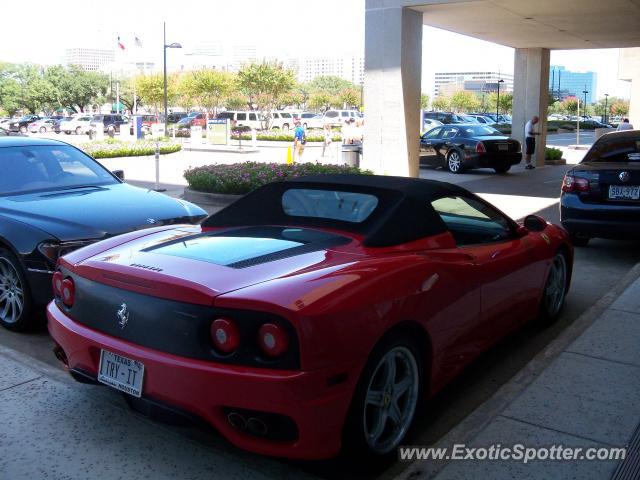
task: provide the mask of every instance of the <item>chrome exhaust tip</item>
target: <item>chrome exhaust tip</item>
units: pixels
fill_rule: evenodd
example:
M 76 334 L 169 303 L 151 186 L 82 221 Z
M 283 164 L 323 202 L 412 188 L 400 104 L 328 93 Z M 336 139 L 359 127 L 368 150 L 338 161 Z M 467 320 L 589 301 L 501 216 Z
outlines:
M 227 419 L 230 425 L 239 430 L 245 430 L 247 427 L 247 421 L 244 416 L 236 412 L 232 412 L 227 415 Z
M 268 433 L 268 428 L 265 422 L 255 417 L 252 417 L 247 420 L 246 425 L 248 430 L 253 434 L 259 436 L 264 436 Z

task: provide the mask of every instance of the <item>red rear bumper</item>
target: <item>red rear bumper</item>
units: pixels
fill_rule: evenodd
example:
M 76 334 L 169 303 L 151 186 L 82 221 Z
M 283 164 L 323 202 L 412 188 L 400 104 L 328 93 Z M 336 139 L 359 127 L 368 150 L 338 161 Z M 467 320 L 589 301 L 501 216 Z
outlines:
M 142 362 L 145 367 L 143 396 L 198 416 L 212 425 L 231 442 L 241 448 L 265 455 L 305 459 L 329 458 L 340 451 L 342 429 L 354 388 L 356 372 L 347 372 L 348 381 L 332 386 L 328 386 L 328 378 L 336 375 L 336 370 L 302 371 L 283 371 L 224 365 L 181 357 L 142 347 L 104 334 L 73 321 L 52 302 L 47 308 L 48 329 L 55 342 L 65 351 L 69 369 L 79 369 L 97 378 L 101 348 Z M 298 439 L 289 443 L 255 436 L 236 429 L 229 424 L 224 408 L 246 409 L 289 416 L 295 423 L 298 431 Z

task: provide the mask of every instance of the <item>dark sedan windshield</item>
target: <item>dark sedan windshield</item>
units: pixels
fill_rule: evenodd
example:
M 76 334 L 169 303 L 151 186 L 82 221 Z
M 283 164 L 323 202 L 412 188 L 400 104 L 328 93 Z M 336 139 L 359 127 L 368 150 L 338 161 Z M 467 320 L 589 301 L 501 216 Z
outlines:
M 609 140 L 604 140 L 595 144 L 585 157 L 581 163 L 592 162 L 604 162 L 617 163 L 640 162 L 640 137 L 623 137 Z
M 38 191 L 61 190 L 88 185 L 89 186 L 113 184 L 118 183 L 113 175 L 88 156 L 73 147 L 64 145 L 57 146 L 24 146 L 0 148 L 0 165 L 3 171 L 0 177 L 0 195 L 8 195 L 26 193 Z
M 503 134 L 494 128 L 484 125 L 473 125 L 471 126 L 465 126 L 460 128 L 461 135 L 465 137 L 490 136 L 493 135 L 501 135 Z

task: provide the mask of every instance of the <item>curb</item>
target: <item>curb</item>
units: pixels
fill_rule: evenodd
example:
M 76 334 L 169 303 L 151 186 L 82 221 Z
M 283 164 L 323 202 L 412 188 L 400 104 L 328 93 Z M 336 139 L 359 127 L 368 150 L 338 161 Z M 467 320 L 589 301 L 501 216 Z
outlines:
M 462 443 L 468 443 L 484 429 L 494 418 L 517 398 L 566 348 L 592 325 L 604 312 L 610 305 L 614 303 L 627 287 L 640 277 L 640 263 L 637 263 L 611 290 L 601 297 L 598 301 L 582 314 L 545 348 L 535 356 L 518 372 L 506 383 L 501 386 L 492 396 L 479 406 L 435 443 L 428 447 L 439 447 Z M 437 462 L 415 461 L 408 465 L 402 472 L 395 476 L 393 480 L 426 480 L 433 479 L 451 462 L 441 460 Z
M 226 207 L 242 197 L 244 195 L 238 195 L 222 194 L 202 192 L 185 187 L 182 198 L 187 201 L 197 204 L 205 204 L 216 207 Z

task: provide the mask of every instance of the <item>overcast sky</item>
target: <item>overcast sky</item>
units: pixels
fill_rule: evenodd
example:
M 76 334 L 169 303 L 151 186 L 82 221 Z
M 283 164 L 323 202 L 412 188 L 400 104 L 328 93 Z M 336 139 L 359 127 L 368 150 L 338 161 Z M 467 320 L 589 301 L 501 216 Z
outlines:
M 0 61 L 52 64 L 61 62 L 65 48 L 77 46 L 115 46 L 119 34 L 130 52 L 135 34 L 143 41 L 142 56 L 160 65 L 162 60 L 162 22 L 167 21 L 167 42 L 180 42 L 185 49 L 169 51 L 169 62 L 180 63 L 183 55 L 203 42 L 225 41 L 238 44 L 256 44 L 259 55 L 283 57 L 362 54 L 364 39 L 364 0 L 238 0 L 231 2 L 216 0 L 193 0 L 178 2 L 174 0 L 110 0 L 107 4 L 73 0 L 58 1 L 32 0 L 27 2 L 3 1 L 0 34 Z M 425 26 L 423 37 L 423 90 L 428 93 L 432 88 L 434 71 L 487 69 L 513 72 L 513 49 Z M 629 97 L 629 83 L 617 80 L 618 49 L 605 50 L 551 51 L 551 64 L 563 65 L 569 70 L 597 72 L 597 97 L 607 93 L 617 96 Z

